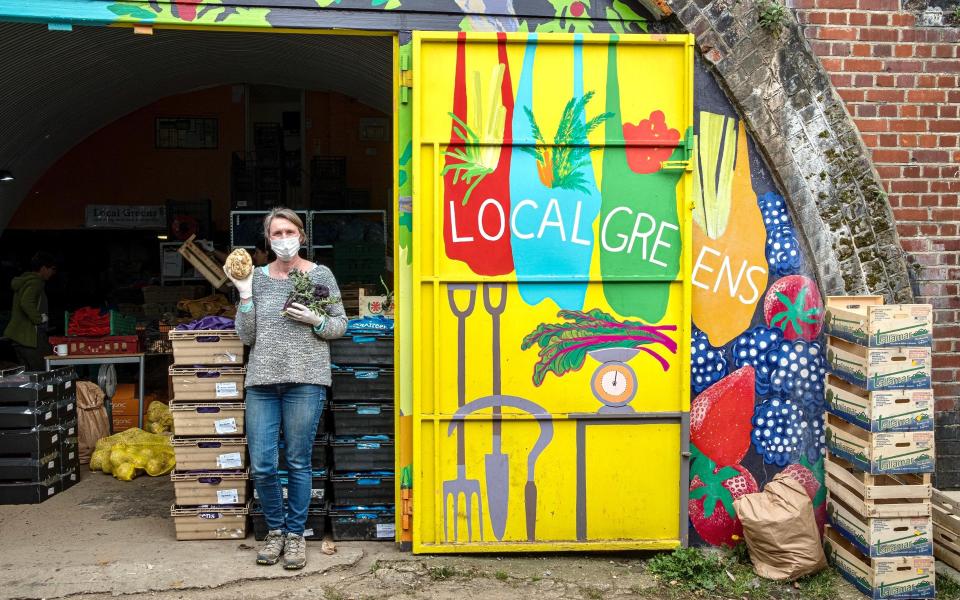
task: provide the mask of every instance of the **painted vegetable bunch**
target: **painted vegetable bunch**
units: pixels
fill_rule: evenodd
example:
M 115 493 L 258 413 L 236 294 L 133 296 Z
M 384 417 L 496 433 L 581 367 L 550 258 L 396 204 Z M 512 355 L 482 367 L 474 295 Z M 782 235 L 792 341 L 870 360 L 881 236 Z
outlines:
M 331 296 L 329 288 L 321 284 L 315 284 L 307 273 L 293 268 L 288 275 L 293 287 L 280 314 L 287 316 L 286 309 L 295 303 L 300 304 L 320 315 L 327 315 L 326 307 L 340 302 L 340 298 Z
M 599 309 L 594 309 L 587 312 L 567 310 L 561 310 L 557 315 L 567 321 L 553 324 L 542 324 L 524 338 L 520 349 L 526 350 L 536 345 L 540 347 L 539 359 L 534 368 L 533 381 L 536 386 L 541 385 L 549 371 L 559 376 L 571 371 L 577 371 L 582 367 L 589 352 L 606 348 L 635 348 L 648 354 L 659 362 L 664 371 L 669 370 L 669 362 L 650 346 L 659 344 L 672 354 L 677 352 L 677 343 L 663 332 L 676 330 L 676 325 L 665 325 L 653 326 L 633 321 L 619 321 Z

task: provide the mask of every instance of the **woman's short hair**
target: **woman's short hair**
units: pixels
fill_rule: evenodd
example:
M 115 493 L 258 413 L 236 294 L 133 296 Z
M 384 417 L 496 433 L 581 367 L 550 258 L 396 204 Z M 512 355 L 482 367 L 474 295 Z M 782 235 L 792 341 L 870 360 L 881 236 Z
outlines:
M 264 239 L 269 241 L 270 235 L 270 227 L 274 218 L 281 218 L 290 221 L 298 228 L 302 241 L 306 240 L 305 226 L 301 218 L 294 210 L 283 207 L 275 207 L 264 217 Z

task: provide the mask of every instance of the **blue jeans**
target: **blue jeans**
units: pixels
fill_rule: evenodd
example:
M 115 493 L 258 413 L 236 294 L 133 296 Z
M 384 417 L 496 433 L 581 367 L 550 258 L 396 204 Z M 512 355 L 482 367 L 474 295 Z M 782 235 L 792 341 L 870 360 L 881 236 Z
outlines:
M 265 518 L 268 530 L 279 530 L 302 535 L 304 531 L 310 499 L 312 478 L 312 451 L 318 424 L 328 395 L 325 386 L 310 384 L 273 384 L 247 387 L 246 392 L 246 428 L 253 480 Z M 279 443 L 281 422 L 283 431 L 288 472 L 288 494 L 286 515 L 278 475 Z

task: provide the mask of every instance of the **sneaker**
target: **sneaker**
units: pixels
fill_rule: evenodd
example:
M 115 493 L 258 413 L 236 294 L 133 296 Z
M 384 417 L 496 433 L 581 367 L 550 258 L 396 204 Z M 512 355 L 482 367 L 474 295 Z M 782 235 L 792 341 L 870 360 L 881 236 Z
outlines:
M 282 530 L 269 530 L 263 544 L 257 554 L 257 563 L 263 565 L 272 565 L 277 563 L 280 557 L 284 552 L 285 538 Z
M 293 570 L 302 569 L 306 563 L 306 543 L 303 535 L 287 533 L 284 549 L 284 559 L 283 568 Z

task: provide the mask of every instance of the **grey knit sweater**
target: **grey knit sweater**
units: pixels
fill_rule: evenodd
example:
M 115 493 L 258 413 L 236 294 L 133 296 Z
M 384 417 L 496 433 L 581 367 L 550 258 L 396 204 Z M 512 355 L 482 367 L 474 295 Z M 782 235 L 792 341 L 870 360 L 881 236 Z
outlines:
M 245 386 L 291 383 L 331 385 L 329 348 L 327 340 L 341 337 L 346 330 L 347 319 L 341 302 L 327 306 L 328 316 L 320 333 L 316 334 L 311 326 L 282 316 L 281 312 L 292 287 L 290 279 L 276 279 L 265 273 L 263 268 L 255 268 L 253 278 L 253 308 L 247 312 L 238 309 L 235 328 L 244 344 L 251 346 Z M 331 297 L 340 297 L 340 291 L 331 270 L 322 265 L 318 265 L 308 272 L 312 280 L 329 288 Z

